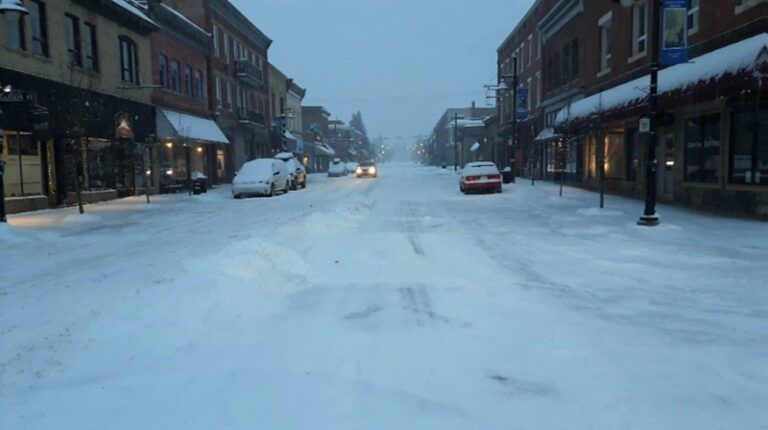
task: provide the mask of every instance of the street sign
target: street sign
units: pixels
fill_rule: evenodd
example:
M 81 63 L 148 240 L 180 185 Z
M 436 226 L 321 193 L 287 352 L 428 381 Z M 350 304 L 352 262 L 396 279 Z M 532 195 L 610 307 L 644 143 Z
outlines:
M 661 61 L 663 65 L 674 65 L 688 62 L 688 40 L 687 36 L 688 32 L 687 26 L 688 10 L 688 0 L 664 0 L 663 7 L 663 37 Z
M 649 118 L 640 118 L 639 123 L 639 132 L 642 133 L 649 133 L 650 129 L 651 123 Z
M 517 104 L 517 114 L 516 116 L 517 120 L 523 120 L 527 119 L 530 113 L 529 110 L 529 89 L 526 87 L 520 87 L 516 90 Z
M 0 93 L 0 103 L 15 103 L 34 102 L 34 94 L 25 91 L 15 90 L 8 93 Z

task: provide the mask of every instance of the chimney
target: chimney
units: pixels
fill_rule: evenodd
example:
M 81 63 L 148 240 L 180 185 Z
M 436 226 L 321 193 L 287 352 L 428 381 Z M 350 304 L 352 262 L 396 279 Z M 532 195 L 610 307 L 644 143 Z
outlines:
M 470 116 L 473 118 L 477 117 L 476 116 L 475 114 L 476 106 L 474 99 L 471 104 L 471 112 Z

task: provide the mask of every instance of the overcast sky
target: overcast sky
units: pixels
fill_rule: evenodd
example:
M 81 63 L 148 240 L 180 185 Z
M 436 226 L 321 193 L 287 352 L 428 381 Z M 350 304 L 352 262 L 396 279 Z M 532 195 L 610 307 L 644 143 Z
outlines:
M 354 111 L 360 110 L 372 137 L 380 134 L 390 138 L 428 134 L 443 111 L 449 107 L 467 106 L 474 100 L 480 107 L 486 104 L 483 85 L 495 82 L 496 49 L 531 5 L 534 0 L 230 0 L 274 41 L 269 53 L 270 61 L 308 90 L 304 105 L 323 105 L 337 118 L 348 121 Z

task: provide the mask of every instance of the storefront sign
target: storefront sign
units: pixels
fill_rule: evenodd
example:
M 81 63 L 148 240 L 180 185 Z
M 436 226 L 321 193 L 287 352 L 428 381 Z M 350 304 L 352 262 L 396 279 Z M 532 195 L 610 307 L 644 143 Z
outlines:
M 135 136 L 133 129 L 133 124 L 131 120 L 130 115 L 124 113 L 120 113 L 116 115 L 116 124 L 115 137 L 118 139 L 122 139 L 133 140 Z
M 663 42 L 661 60 L 663 65 L 673 65 L 688 62 L 687 16 L 688 14 L 688 0 L 664 0 L 663 7 Z
M 33 102 L 35 98 L 33 93 L 28 92 L 24 91 L 16 90 L 8 93 L 0 93 L 0 103 L 16 103 Z
M 525 87 L 520 87 L 516 89 L 517 107 L 517 114 L 516 116 L 517 120 L 523 120 L 527 119 L 530 113 L 529 110 L 529 89 Z
M 640 118 L 639 123 L 639 132 L 642 133 L 649 133 L 650 131 L 650 127 L 651 123 L 649 118 Z

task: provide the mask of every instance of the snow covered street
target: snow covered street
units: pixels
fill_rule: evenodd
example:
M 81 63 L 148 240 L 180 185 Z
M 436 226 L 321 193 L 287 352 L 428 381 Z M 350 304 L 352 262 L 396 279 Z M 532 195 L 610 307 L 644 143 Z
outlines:
M 381 165 L 379 179 L 310 177 L 308 189 L 271 199 L 233 200 L 226 186 L 202 196 L 156 196 L 148 206 L 141 197 L 88 206 L 83 217 L 74 208 L 12 216 L 0 232 L 0 429 L 768 429 L 768 223 L 720 218 L 660 205 L 663 224 L 653 229 L 634 225 L 644 203 L 610 196 L 601 212 L 595 194 L 567 187 L 561 199 L 554 184 L 523 182 L 506 186 L 502 195 L 463 196 L 454 172 L 407 164 Z

